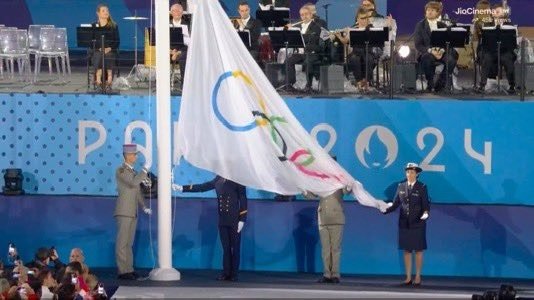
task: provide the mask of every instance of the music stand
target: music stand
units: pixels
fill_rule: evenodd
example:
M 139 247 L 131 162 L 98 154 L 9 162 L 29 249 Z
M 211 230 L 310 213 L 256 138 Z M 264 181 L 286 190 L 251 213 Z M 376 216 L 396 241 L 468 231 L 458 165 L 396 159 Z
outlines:
M 511 28 L 505 28 L 503 29 L 500 25 L 495 27 L 483 27 L 482 30 L 481 46 L 484 51 L 492 52 L 497 54 L 497 73 L 498 89 L 500 93 L 502 91 L 501 82 L 501 52 L 504 50 L 514 51 L 517 47 L 517 29 L 513 27 Z
M 289 56 L 287 56 L 288 48 L 305 48 L 304 40 L 300 30 L 270 30 L 268 32 L 271 40 L 272 46 L 275 51 L 279 51 L 281 48 L 285 48 L 286 54 L 285 64 L 286 74 L 286 81 L 285 85 L 277 88 L 277 90 L 282 89 L 288 89 L 290 85 L 289 82 L 288 72 L 289 68 L 288 61 Z M 309 67 L 307 67 L 306 72 L 308 75 Z
M 267 29 L 270 27 L 283 27 L 289 23 L 290 19 L 289 9 L 279 9 L 275 10 L 256 10 L 256 19 L 261 21 L 263 27 Z
M 92 27 L 88 27 L 78 26 L 76 29 L 77 43 L 77 47 L 82 48 L 86 48 L 87 50 L 86 62 L 87 72 L 87 88 L 89 91 L 90 85 L 89 71 L 90 65 L 89 61 L 91 49 L 94 53 L 95 47 L 94 32 Z
M 243 43 L 247 48 L 250 51 L 252 47 L 251 42 L 250 32 L 249 30 L 246 30 L 242 31 L 237 31 L 237 32 Z
M 134 63 L 130 72 L 128 76 L 129 78 L 135 71 L 135 73 L 137 77 L 138 71 L 138 22 L 148 20 L 148 18 L 147 17 L 143 17 L 137 16 L 137 10 L 134 10 L 134 16 L 125 17 L 122 19 L 133 21 L 134 25 Z
M 349 32 L 349 43 L 352 48 L 365 48 L 365 78 L 367 81 L 368 75 L 368 66 L 369 47 L 375 47 L 384 48 L 385 41 L 389 41 L 389 27 L 376 28 L 368 27 L 364 29 L 351 29 Z
M 431 47 L 442 48 L 446 49 L 444 55 L 449 55 L 451 48 L 460 48 L 465 47 L 466 40 L 468 42 L 469 31 L 467 31 L 463 28 L 459 27 L 453 28 L 449 27 L 435 30 L 431 32 Z M 446 90 L 450 92 L 451 88 L 449 78 L 449 71 L 445 60 L 446 82 Z M 432 79 L 426 79 L 429 80 L 434 80 Z

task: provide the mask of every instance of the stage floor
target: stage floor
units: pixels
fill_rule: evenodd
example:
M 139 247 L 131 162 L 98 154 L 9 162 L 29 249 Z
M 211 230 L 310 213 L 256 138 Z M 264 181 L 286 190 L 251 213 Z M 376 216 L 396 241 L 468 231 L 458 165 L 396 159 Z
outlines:
M 534 280 L 526 280 L 453 277 L 423 277 L 423 285 L 417 288 L 413 287 L 401 287 L 400 283 L 403 278 L 399 276 L 342 276 L 340 284 L 320 284 L 315 282 L 321 275 L 305 273 L 257 272 L 240 272 L 239 282 L 220 282 L 215 280 L 218 274 L 217 270 L 181 270 L 182 280 L 177 282 L 156 282 L 148 280 L 129 281 L 117 280 L 115 270 L 109 269 L 95 269 L 94 271 L 105 284 L 108 294 L 118 299 L 145 298 L 278 298 L 361 298 L 369 299 L 376 298 L 425 299 L 470 299 L 473 294 L 482 294 L 486 291 L 491 290 L 497 291 L 502 283 L 514 285 L 519 297 L 534 299 Z M 140 276 L 148 276 L 149 270 L 139 270 Z
M 96 93 L 91 86 L 88 90 L 86 68 L 79 66 L 72 66 L 72 74 L 65 79 L 59 80 L 57 74 L 49 75 L 47 66 L 43 64 L 42 71 L 38 81 L 34 83 L 24 82 L 17 78 L 9 80 L 4 73 L 4 78 L 0 78 L 0 93 L 26 93 L 61 94 L 65 93 L 70 94 L 79 94 Z M 468 71 L 463 71 L 459 74 L 458 85 L 463 90 L 456 90 L 450 93 L 432 94 L 422 92 L 400 93 L 394 93 L 394 99 L 421 100 L 481 100 L 510 101 L 519 100 L 519 95 L 513 96 L 507 95 L 503 93 L 489 92 L 485 94 L 477 94 L 472 92 L 473 80 L 472 72 Z M 344 84 L 345 88 L 344 93 L 330 95 L 322 94 L 316 90 L 312 93 L 306 93 L 300 92 L 290 93 L 280 92 L 281 95 L 296 98 L 335 98 L 358 99 L 388 99 L 389 96 L 387 91 L 381 92 L 377 91 L 366 94 L 359 94 L 354 86 L 347 79 Z M 155 82 L 150 83 L 146 81 L 138 82 L 129 79 L 131 88 L 127 90 L 114 90 L 113 94 L 142 96 L 155 95 Z M 303 72 L 298 72 L 298 81 L 296 86 L 304 86 L 305 82 L 305 76 Z M 121 67 L 120 76 L 126 78 L 130 72 L 130 68 L 126 67 Z M 526 100 L 530 101 L 534 100 L 534 95 L 526 94 Z M 174 91 L 172 95 L 180 95 L 180 91 Z M 313 88 L 317 89 L 317 83 L 315 80 Z

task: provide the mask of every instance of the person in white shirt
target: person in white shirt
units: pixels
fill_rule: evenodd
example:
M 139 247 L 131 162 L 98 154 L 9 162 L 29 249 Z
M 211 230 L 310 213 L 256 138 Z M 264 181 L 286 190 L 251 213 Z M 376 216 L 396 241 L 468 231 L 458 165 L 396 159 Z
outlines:
M 185 46 L 181 47 L 173 47 L 171 50 L 171 61 L 179 64 L 181 79 L 180 85 L 182 85 L 185 72 L 186 65 L 187 51 L 187 47 L 190 41 L 190 33 L 191 27 L 189 21 L 184 18 L 184 9 L 180 3 L 176 3 L 171 6 L 170 11 L 170 27 L 181 27 Z

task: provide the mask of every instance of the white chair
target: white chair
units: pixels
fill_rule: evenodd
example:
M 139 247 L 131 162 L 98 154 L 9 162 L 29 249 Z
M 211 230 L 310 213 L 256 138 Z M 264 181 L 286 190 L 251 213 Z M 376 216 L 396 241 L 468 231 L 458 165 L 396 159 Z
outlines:
M 16 61 L 21 78 L 26 79 L 30 78 L 30 63 L 28 49 L 28 34 L 26 30 L 14 29 L 2 29 L 0 32 L 0 58 L 6 61 L 10 74 L 10 78 L 14 79 L 15 61 Z
M 40 42 L 40 36 L 41 28 L 54 28 L 54 25 L 29 25 L 28 31 L 29 47 L 29 54 L 34 56 L 35 59 L 35 53 L 39 50 Z
M 35 54 L 35 70 L 34 79 L 36 82 L 40 73 L 42 58 L 48 58 L 49 72 L 52 75 L 52 59 L 55 59 L 59 79 L 65 76 L 67 72 L 70 74 L 70 64 L 68 50 L 66 28 L 49 28 L 45 27 L 40 29 L 40 42 L 39 49 Z

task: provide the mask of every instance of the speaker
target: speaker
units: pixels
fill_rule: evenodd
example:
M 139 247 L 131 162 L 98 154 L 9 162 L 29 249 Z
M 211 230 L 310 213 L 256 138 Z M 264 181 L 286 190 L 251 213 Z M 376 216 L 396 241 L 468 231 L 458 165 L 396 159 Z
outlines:
M 268 79 L 275 88 L 279 87 L 285 84 L 285 79 L 286 81 L 285 74 L 285 64 L 277 63 L 267 63 L 265 67 L 265 73 Z
M 408 63 L 403 63 L 395 65 L 394 71 L 391 78 L 394 90 L 396 92 L 408 90 L 416 91 L 416 72 L 417 62 L 410 62 Z
M 526 63 L 525 66 L 525 78 L 526 78 L 525 82 L 526 92 L 534 91 L 534 63 Z M 515 70 L 516 84 L 517 88 L 520 88 L 522 83 L 521 64 L 516 62 L 515 66 Z
M 330 65 L 326 66 L 320 66 L 320 91 L 327 94 L 340 93 L 344 93 L 344 85 L 345 79 L 343 66 L 339 65 Z

